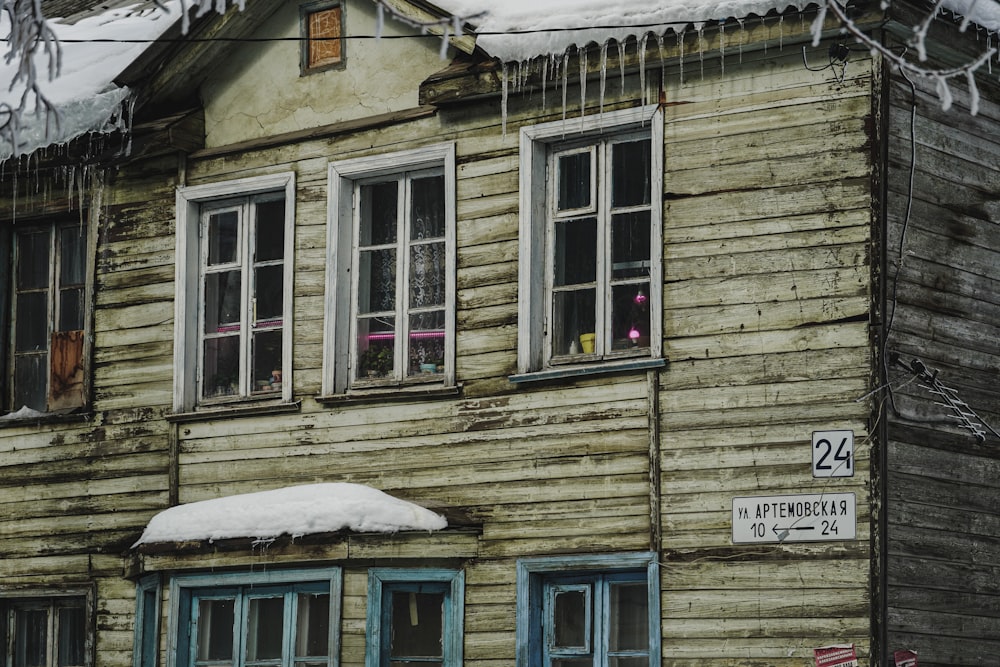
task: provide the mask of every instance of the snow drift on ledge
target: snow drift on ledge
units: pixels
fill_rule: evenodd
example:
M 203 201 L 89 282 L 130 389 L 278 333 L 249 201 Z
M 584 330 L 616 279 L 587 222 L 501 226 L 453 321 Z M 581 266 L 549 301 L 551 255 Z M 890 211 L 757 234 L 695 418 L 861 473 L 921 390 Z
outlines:
M 237 495 L 176 506 L 154 516 L 133 548 L 145 544 L 247 538 L 267 540 L 283 535 L 295 537 L 311 534 L 349 530 L 366 533 L 391 533 L 410 530 L 429 531 L 441 530 L 447 527 L 447 521 L 436 513 L 367 486 L 348 483 L 319 483 Z

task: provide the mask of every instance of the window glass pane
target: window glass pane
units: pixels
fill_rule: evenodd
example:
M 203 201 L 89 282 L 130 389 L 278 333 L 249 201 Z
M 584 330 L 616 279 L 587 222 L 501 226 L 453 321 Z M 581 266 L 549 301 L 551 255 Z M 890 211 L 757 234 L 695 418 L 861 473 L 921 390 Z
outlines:
M 410 247 L 409 306 L 413 308 L 441 305 L 445 303 L 445 244 L 442 242 L 414 245 Z
M 612 349 L 643 348 L 650 346 L 650 316 L 648 296 L 649 284 L 646 282 L 613 286 L 612 292 Z
M 585 648 L 590 646 L 588 596 L 586 590 L 564 590 L 555 592 L 553 600 L 553 623 L 552 648 Z
M 265 322 L 269 320 L 279 320 L 266 326 L 280 325 L 283 307 L 283 268 L 281 264 L 259 267 L 255 271 L 255 318 L 257 323 Z
M 395 304 L 396 251 L 392 249 L 365 251 L 360 252 L 359 269 L 358 306 L 359 313 L 384 312 L 395 310 Z
M 408 354 L 410 375 L 436 373 L 443 372 L 445 331 L 445 311 L 439 310 L 410 315 L 409 323 L 410 329 Z
M 612 241 L 612 277 L 616 279 L 649 275 L 650 245 L 650 214 L 648 210 L 613 216 L 611 229 Z
M 612 148 L 612 207 L 618 207 L 650 204 L 651 178 L 650 164 L 651 142 L 648 138 L 643 140 L 614 144 Z
M 14 387 L 12 408 L 16 410 L 23 406 L 44 412 L 47 408 L 47 395 L 48 356 L 45 352 L 37 354 L 18 355 L 14 356 Z
M 74 331 L 83 329 L 83 291 L 81 288 L 61 289 L 60 294 L 58 331 Z
M 553 659 L 551 663 L 553 667 L 591 667 L 594 661 L 590 658 L 573 658 L 571 659 Z
M 597 251 L 597 222 L 594 217 L 555 223 L 554 266 L 553 284 L 557 286 L 590 283 L 596 281 Z
M 209 215 L 208 244 L 208 265 L 215 265 L 235 262 L 238 258 L 239 216 L 236 211 L 227 211 Z
M 239 336 L 230 336 L 208 339 L 204 341 L 203 372 L 203 397 L 207 398 L 221 396 L 238 394 L 239 388 Z
M 649 646 L 648 631 L 649 622 L 647 598 L 647 588 L 645 582 L 610 584 L 610 627 L 609 646 L 611 651 L 632 650 L 647 650 Z
M 234 599 L 202 599 L 198 601 L 199 616 L 197 627 L 197 660 L 201 662 L 208 661 L 231 662 L 233 654 L 234 608 Z
M 405 658 L 423 657 L 439 658 L 443 656 L 442 639 L 444 599 L 444 593 L 428 593 L 393 591 L 391 595 L 391 659 L 395 661 Z
M 303 657 L 329 656 L 329 650 L 330 594 L 319 595 L 300 593 L 298 597 L 297 621 L 295 645 L 295 657 Z M 305 663 L 311 665 L 317 663 Z
M 283 259 L 284 249 L 284 237 L 285 223 L 284 219 L 285 205 L 284 199 L 270 201 L 258 202 L 256 206 L 256 246 L 254 256 L 257 262 Z
M 557 210 L 564 211 L 590 207 L 592 200 L 591 196 L 592 168 L 592 153 L 588 151 L 577 153 L 560 155 L 557 160 L 558 187 Z
M 238 331 L 240 327 L 241 272 L 237 270 L 209 274 L 205 276 L 205 333 L 218 333 Z
M 58 667 L 77 667 L 84 665 L 85 623 L 85 616 L 83 607 L 71 607 L 58 609 Z
M 378 318 L 358 318 L 358 370 L 355 378 L 380 378 L 392 375 L 395 367 L 394 356 L 395 328 L 395 318 L 391 317 Z
M 552 353 L 556 355 L 595 353 L 596 321 L 596 293 L 594 289 L 584 289 L 571 291 L 561 291 L 554 294 L 552 321 Z
M 445 233 L 445 214 L 444 176 L 434 176 L 412 179 L 411 186 L 410 240 L 418 240 L 436 238 L 443 238 Z
M 142 650 L 140 667 L 155 667 L 157 655 L 158 636 L 157 599 L 157 589 L 147 589 L 142 591 L 142 625 L 141 629 L 142 635 Z
M 253 335 L 252 344 L 252 378 L 254 382 L 253 392 L 261 392 L 280 391 L 282 387 L 281 383 L 282 373 L 281 357 L 282 351 L 282 329 L 258 332 Z
M 21 289 L 48 288 L 50 280 L 49 271 L 50 240 L 49 231 L 35 231 L 17 235 L 17 279 L 16 288 Z
M 255 662 L 276 660 L 281 658 L 283 629 L 284 605 L 284 597 L 273 597 L 269 598 L 250 598 L 247 623 L 246 656 L 247 662 Z
M 47 645 L 48 611 L 44 609 L 19 609 L 14 611 L 14 662 L 13 667 L 45 667 L 47 660 Z
M 649 661 L 648 657 L 644 656 L 625 656 L 627 657 L 612 656 L 609 660 L 609 667 L 648 667 Z
M 84 285 L 85 277 L 86 249 L 86 227 L 79 226 L 64 227 L 59 230 L 61 244 L 59 259 L 60 287 L 64 287 Z
M 29 292 L 16 295 L 15 330 L 15 352 L 46 350 L 48 346 L 48 297 L 46 292 Z
M 396 181 L 366 185 L 361 187 L 362 211 L 362 218 L 359 242 L 361 246 L 375 246 L 395 243 L 397 236 L 397 214 L 398 192 L 399 187 Z

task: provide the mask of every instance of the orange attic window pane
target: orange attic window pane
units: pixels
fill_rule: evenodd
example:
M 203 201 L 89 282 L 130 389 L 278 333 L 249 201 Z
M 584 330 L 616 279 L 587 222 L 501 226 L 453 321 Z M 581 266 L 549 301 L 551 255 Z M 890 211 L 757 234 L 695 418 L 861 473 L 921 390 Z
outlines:
M 308 58 L 307 67 L 314 68 L 339 63 L 342 57 L 342 47 L 340 38 L 342 34 L 342 20 L 341 7 L 337 6 L 312 12 L 307 15 L 308 45 Z

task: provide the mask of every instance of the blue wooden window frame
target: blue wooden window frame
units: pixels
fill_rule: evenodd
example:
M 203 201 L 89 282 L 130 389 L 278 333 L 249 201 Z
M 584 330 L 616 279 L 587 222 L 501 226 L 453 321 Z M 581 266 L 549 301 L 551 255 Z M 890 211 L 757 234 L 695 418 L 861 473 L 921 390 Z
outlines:
M 321 661 L 314 655 L 307 660 L 294 656 L 293 637 L 296 607 L 295 597 L 300 593 L 329 593 L 329 622 L 328 653 L 325 657 L 327 667 L 337 667 L 339 663 L 342 584 L 342 572 L 340 568 L 317 568 L 243 573 L 182 575 L 172 578 L 170 584 L 170 626 L 167 662 L 167 667 L 193 667 L 210 664 L 196 660 L 197 625 L 199 620 L 199 601 L 215 599 L 234 599 L 233 650 L 231 665 L 239 667 L 261 663 L 247 661 L 243 649 L 247 626 L 247 617 L 250 601 L 262 597 L 283 597 L 289 600 L 283 608 L 283 648 L 281 660 L 274 662 L 274 667 L 300 667 L 308 662 L 311 666 Z
M 610 622 L 607 599 L 610 584 L 627 581 L 645 581 L 647 593 L 649 667 L 660 667 L 661 649 L 659 587 L 659 562 L 654 552 L 615 554 L 594 554 L 520 559 L 517 564 L 517 667 L 546 667 L 552 659 L 594 656 L 593 667 L 609 667 L 609 655 L 622 657 L 635 656 L 636 652 L 610 652 L 607 647 L 607 627 Z M 576 650 L 553 648 L 551 615 L 545 612 L 551 608 L 552 596 L 559 591 L 588 589 L 589 603 L 595 607 L 588 611 L 588 618 L 592 618 L 595 627 L 586 632 L 593 642 Z
M 156 667 L 158 659 L 158 654 L 162 589 L 161 581 L 158 574 L 144 576 L 136 583 L 136 610 L 133 657 L 133 667 Z
M 368 604 L 366 618 L 366 667 L 386 667 L 390 664 L 389 645 L 392 636 L 391 619 L 391 595 L 395 592 L 439 592 L 443 594 L 442 656 L 441 661 L 427 661 L 427 665 L 440 665 L 444 667 L 461 667 L 463 656 L 464 579 L 464 572 L 456 570 L 371 568 L 369 572 L 368 587 Z

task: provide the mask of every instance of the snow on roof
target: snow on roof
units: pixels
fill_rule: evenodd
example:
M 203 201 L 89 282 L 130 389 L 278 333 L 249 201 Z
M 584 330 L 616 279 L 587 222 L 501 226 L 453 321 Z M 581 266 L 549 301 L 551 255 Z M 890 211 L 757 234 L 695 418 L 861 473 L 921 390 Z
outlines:
M 800 10 L 811 4 L 820 4 L 814 0 L 502 0 L 435 0 L 439 7 L 453 16 L 470 17 L 478 32 L 477 45 L 490 55 L 505 61 L 521 61 L 551 54 L 561 54 L 572 46 L 582 47 L 592 42 L 603 44 L 613 39 L 620 43 L 630 37 L 638 39 L 648 33 L 663 34 L 672 29 L 678 32 L 690 25 L 697 29 L 708 22 L 765 15 L 772 11 Z M 994 0 L 943 0 L 943 7 L 993 32 L 1000 30 L 1000 4 Z
M 164 3 L 169 11 L 159 10 L 147 3 L 114 8 L 72 23 L 52 16 L 48 21 L 60 42 L 61 60 L 58 76 L 50 80 L 48 76 L 49 60 L 42 52 L 35 55 L 39 86 L 43 94 L 58 110 L 57 123 L 30 102 L 16 135 L 16 150 L 6 141 L 0 142 L 0 158 L 30 153 L 40 147 L 64 143 L 87 132 L 105 132 L 123 128 L 122 103 L 129 97 L 129 91 L 114 84 L 112 80 L 180 17 L 180 0 L 170 0 Z M 0 61 L 0 80 L 5 84 L 0 91 L 0 102 L 17 108 L 25 91 L 25 82 L 21 81 L 11 89 L 9 85 L 17 72 L 17 62 Z M 0 35 L 11 31 L 9 18 L 5 11 L 0 22 Z
M 649 33 L 660 34 L 710 22 L 805 8 L 810 0 L 501 0 L 434 0 L 441 10 L 453 16 L 468 19 L 476 28 L 478 46 L 491 56 L 510 62 L 563 53 L 570 47 L 640 37 Z M 136 0 L 138 4 L 110 9 L 75 22 L 49 21 L 62 43 L 62 69 L 56 80 L 40 82 L 45 96 L 60 109 L 58 129 L 51 126 L 44 114 L 27 113 L 17 134 L 17 149 L 0 139 L 0 159 L 31 152 L 43 146 L 63 143 L 88 132 L 106 132 L 125 128 L 120 111 L 130 92 L 115 85 L 112 80 L 142 53 L 151 41 L 156 39 L 181 17 L 181 0 L 165 0 L 169 13 L 156 9 L 150 1 Z M 943 0 L 943 7 L 993 32 L 1000 30 L 1000 4 L 994 0 Z M 24 85 L 12 90 L 0 91 L 0 100 L 17 108 Z M 0 63 L 0 81 L 12 81 L 16 63 Z M 208 5 L 210 0 L 187 0 L 188 7 Z M 0 34 L 11 27 L 5 13 L 0 22 Z M 39 72 L 44 72 L 48 64 L 38 55 Z
M 154 516 L 133 548 L 144 544 L 246 538 L 266 540 L 283 535 L 298 536 L 347 530 L 370 533 L 391 533 L 410 530 L 431 531 L 447 528 L 447 520 L 427 509 L 364 485 L 345 483 L 320 483 L 231 496 L 176 506 Z
M 437 4 L 448 13 L 464 17 L 481 16 L 469 19 L 476 27 L 478 45 L 490 55 L 505 61 L 519 61 L 550 54 L 561 54 L 572 46 L 584 46 L 591 42 L 602 44 L 612 39 L 622 42 L 629 37 L 638 38 L 647 33 L 663 34 L 672 28 L 679 30 L 690 24 L 699 27 L 709 21 L 758 15 L 762 16 L 773 10 L 800 9 L 815 3 L 808 0 L 544 0 L 503 0 L 437 0 Z

